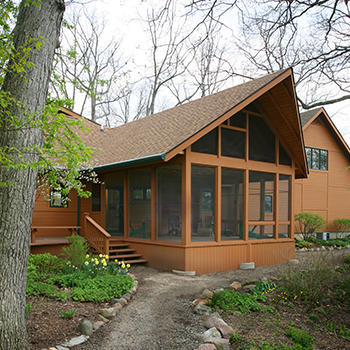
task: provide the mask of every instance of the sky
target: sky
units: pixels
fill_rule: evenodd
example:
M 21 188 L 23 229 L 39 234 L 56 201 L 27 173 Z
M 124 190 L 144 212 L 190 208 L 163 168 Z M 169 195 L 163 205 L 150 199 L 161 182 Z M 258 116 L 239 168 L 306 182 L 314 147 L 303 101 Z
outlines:
M 108 23 L 108 35 L 106 41 L 112 35 L 123 38 L 123 49 L 126 57 L 128 56 L 133 57 L 136 62 L 142 62 L 145 52 L 143 45 L 146 40 L 146 36 L 139 20 L 140 16 L 144 15 L 151 6 L 152 2 L 165 3 L 165 0 L 98 0 L 91 1 L 84 5 L 89 11 L 95 8 Z M 350 102 L 346 101 L 332 105 L 323 106 L 335 125 L 342 135 L 346 142 L 350 145 Z M 69 14 L 74 8 L 78 4 L 73 6 L 68 6 L 65 14 Z

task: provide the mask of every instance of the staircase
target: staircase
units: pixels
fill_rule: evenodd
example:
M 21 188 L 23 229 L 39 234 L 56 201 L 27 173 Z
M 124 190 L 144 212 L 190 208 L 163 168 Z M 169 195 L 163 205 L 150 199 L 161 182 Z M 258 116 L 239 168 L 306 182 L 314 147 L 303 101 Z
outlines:
M 129 244 L 128 243 L 124 243 L 121 239 L 113 237 L 112 237 L 110 238 L 109 239 L 109 254 L 106 255 L 108 255 L 110 260 L 113 260 L 118 259 L 118 261 L 123 260 L 125 264 L 137 264 L 146 263 L 149 261 L 145 259 L 143 259 L 141 254 L 137 254 L 135 249 L 131 249 Z M 91 249 L 93 254 L 98 254 L 98 253 L 95 249 Z
M 91 249 L 90 250 L 92 254 L 101 254 L 108 255 L 110 260 L 114 260 L 116 259 L 124 261 L 125 264 L 135 264 L 146 263 L 149 261 L 142 258 L 142 254 L 137 254 L 135 249 L 131 249 L 129 243 L 124 243 L 122 239 L 115 237 L 113 237 L 91 218 L 88 213 L 85 213 L 84 231 L 84 236 L 87 241 L 90 245 Z

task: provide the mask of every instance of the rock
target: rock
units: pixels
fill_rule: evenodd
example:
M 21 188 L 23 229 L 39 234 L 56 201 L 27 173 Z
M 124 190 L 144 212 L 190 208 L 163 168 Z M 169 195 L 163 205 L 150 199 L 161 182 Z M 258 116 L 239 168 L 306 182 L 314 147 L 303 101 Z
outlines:
M 208 343 L 214 344 L 217 350 L 230 350 L 229 340 L 220 338 L 210 338 L 205 342 Z
M 325 251 L 327 249 L 323 246 L 321 246 L 321 251 Z
M 93 326 L 91 322 L 87 320 L 85 320 L 77 327 L 78 333 L 79 331 L 82 335 L 89 336 L 93 333 Z
M 212 299 L 213 293 L 213 292 L 207 289 L 205 289 L 202 293 L 202 297 L 205 298 L 207 298 Z
M 206 331 L 199 337 L 199 341 L 200 343 L 204 343 L 207 342 L 208 339 L 215 338 L 221 338 L 221 334 L 214 326 Z
M 124 302 L 119 298 L 113 298 L 110 303 L 111 306 L 113 306 L 117 303 L 121 303 L 119 304 L 124 305 Z
M 299 260 L 297 259 L 294 259 L 287 261 L 291 264 L 299 264 Z
M 119 299 L 121 300 L 123 304 L 121 305 L 125 305 L 129 302 L 128 301 L 127 299 L 122 297 L 122 298 Z
M 119 303 L 114 304 L 114 306 L 120 311 L 122 309 L 122 305 Z
M 101 321 L 96 321 L 95 323 L 100 326 L 100 327 L 104 325 L 105 322 Z
M 100 328 L 100 325 L 96 322 L 95 321 L 92 325 L 93 330 L 96 330 Z
M 274 276 L 269 276 L 268 279 L 270 281 L 279 281 L 279 278 Z
M 172 272 L 178 275 L 185 276 L 192 276 L 196 275 L 196 271 L 186 271 L 176 270 L 172 270 Z
M 107 311 L 111 312 L 112 316 L 115 317 L 118 312 L 119 314 L 119 309 L 116 307 L 111 307 L 113 308 L 108 308 Z
M 244 270 L 255 269 L 255 263 L 253 262 L 248 262 L 246 263 L 240 263 L 240 269 Z
M 89 337 L 87 336 L 81 335 L 81 336 L 73 338 L 68 342 L 64 344 L 66 346 L 70 348 L 71 347 L 81 344 L 86 341 Z
M 217 288 L 219 289 L 215 289 L 214 292 L 215 293 L 219 293 L 223 291 L 225 289 L 223 288 Z M 227 290 L 229 287 L 228 285 L 228 287 Z
M 197 314 L 203 315 L 204 314 L 209 314 L 211 310 L 212 309 L 208 306 L 199 304 L 194 307 L 194 312 Z
M 216 350 L 216 348 L 214 344 L 204 344 L 200 345 L 197 349 L 198 350 Z
M 137 290 L 136 289 L 135 287 L 134 287 L 130 289 L 129 293 L 134 294 L 135 294 Z
M 195 299 L 192 303 L 193 306 L 200 305 L 208 305 L 208 303 L 207 299 Z
M 61 346 L 58 345 L 58 347 L 57 345 L 55 349 L 60 350 L 69 350 L 69 348 Z
M 223 284 L 222 289 L 226 290 L 229 289 L 229 285 L 224 285 Z
M 208 329 L 215 327 L 216 328 L 220 325 L 224 324 L 226 325 L 225 321 L 224 321 L 220 318 L 216 316 L 211 316 L 207 317 L 204 323 L 204 326 Z
M 107 319 L 103 316 L 99 314 L 97 315 L 97 319 L 105 323 L 109 322 L 108 321 L 108 319 Z
M 248 285 L 254 285 L 259 281 L 256 279 L 251 279 L 253 280 L 248 280 L 241 282 L 242 287 L 243 286 Z
M 266 276 L 262 276 L 258 279 L 262 282 L 267 282 L 268 280 Z
M 127 300 L 128 301 L 130 301 L 131 297 L 132 296 L 128 293 L 127 293 L 123 295 L 122 294 L 121 299 L 123 298 Z
M 313 252 L 314 252 L 314 248 L 310 248 L 310 251 Z
M 230 284 L 229 289 L 233 290 L 237 290 L 241 288 L 242 288 L 242 286 L 238 281 L 234 281 L 234 282 Z
M 109 319 L 113 317 L 114 317 L 112 312 L 106 309 L 103 309 L 101 310 L 97 313 L 105 318 Z
M 234 329 L 228 325 L 226 324 L 222 324 L 217 327 L 218 330 L 221 334 L 224 339 L 230 339 L 231 335 L 234 335 L 235 333 Z
M 316 249 L 316 251 L 320 251 L 321 250 L 318 246 Z

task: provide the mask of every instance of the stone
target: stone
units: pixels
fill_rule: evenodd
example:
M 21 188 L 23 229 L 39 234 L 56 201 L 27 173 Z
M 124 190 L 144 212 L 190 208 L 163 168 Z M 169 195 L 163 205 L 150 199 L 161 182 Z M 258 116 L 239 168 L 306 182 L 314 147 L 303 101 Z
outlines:
M 223 284 L 222 289 L 226 290 L 229 289 L 229 285 L 224 285 Z
M 218 288 L 214 290 L 214 293 L 219 293 L 223 291 L 225 289 L 223 288 Z
M 87 320 L 85 320 L 77 327 L 78 333 L 79 331 L 82 335 L 89 336 L 93 333 L 93 327 L 91 322 Z
M 211 338 L 207 339 L 206 343 L 210 343 L 214 345 L 215 345 L 216 349 L 219 350 L 230 350 L 229 340 L 228 339 L 218 338 Z
M 176 270 L 172 270 L 172 272 L 178 275 L 185 276 L 192 276 L 196 275 L 196 271 L 186 271 Z
M 104 317 L 105 318 L 109 319 L 113 317 L 113 316 L 112 312 L 106 309 L 102 309 L 97 313 L 100 315 Z
M 246 270 L 255 269 L 255 263 L 253 262 L 249 262 L 245 263 L 240 263 L 240 269 L 242 270 Z
M 251 279 L 253 280 L 248 280 L 241 282 L 242 287 L 243 286 L 248 285 L 254 285 L 259 281 L 256 279 Z
M 105 323 L 109 322 L 108 319 L 107 319 L 103 316 L 99 314 L 97 315 L 97 319 Z
M 100 326 L 100 327 L 104 325 L 104 322 L 102 321 L 96 321 L 95 323 Z
M 60 350 L 69 350 L 69 348 L 61 346 L 58 345 L 58 347 L 57 345 L 55 349 Z
M 135 287 L 134 287 L 130 289 L 129 293 L 134 294 L 135 294 L 137 290 L 136 289 Z
M 221 338 L 221 334 L 214 326 L 206 331 L 199 337 L 199 341 L 200 343 L 204 343 L 207 342 L 208 339 L 215 338 Z
M 266 276 L 262 276 L 258 279 L 262 282 L 267 282 L 268 280 Z
M 205 298 L 207 298 L 212 299 L 213 293 L 213 292 L 207 289 L 205 289 L 202 293 L 202 297 Z
M 111 306 L 113 306 L 117 303 L 121 303 L 119 304 L 124 305 L 124 302 L 119 298 L 113 298 L 110 303 Z
M 327 249 L 323 246 L 321 246 L 321 251 L 325 251 Z
M 121 305 L 126 305 L 128 302 L 129 301 L 125 298 L 121 297 L 120 300 L 121 300 L 123 304 Z
M 111 307 L 113 308 L 108 308 L 107 311 L 111 312 L 111 313 L 114 318 L 118 312 L 119 314 L 119 309 L 115 307 Z
M 127 293 L 123 295 L 122 294 L 121 299 L 123 298 L 127 300 L 128 301 L 130 301 L 131 297 L 132 296 L 128 293 Z
M 208 305 L 208 303 L 207 299 L 195 299 L 192 303 L 193 306 L 200 305 Z
M 310 251 L 313 252 L 314 252 L 314 248 L 310 248 Z
M 242 286 L 238 281 L 234 281 L 234 282 L 230 284 L 229 289 L 233 290 L 237 290 L 242 288 Z
M 320 251 L 321 250 L 318 246 L 316 249 L 316 251 Z
M 90 337 L 82 335 L 81 336 L 73 338 L 68 342 L 65 343 L 64 346 L 69 347 L 69 348 L 83 343 L 84 342 Z
M 196 349 L 199 350 L 216 350 L 216 348 L 214 344 L 202 344 Z
M 235 333 L 234 329 L 228 325 L 226 324 L 222 324 L 218 326 L 217 329 L 221 334 L 224 339 L 230 339 L 231 335 L 234 335 Z
M 93 330 L 96 330 L 100 328 L 100 325 L 96 322 L 95 321 L 92 325 Z
M 209 314 L 211 310 L 212 309 L 208 306 L 199 304 L 194 307 L 194 312 L 197 314 L 203 315 L 204 314 Z
M 207 318 L 206 319 L 204 323 L 204 326 L 208 329 L 215 327 L 216 328 L 220 325 L 224 324 L 226 325 L 225 321 L 224 321 L 220 318 L 216 316 L 210 316 Z
M 297 259 L 294 259 L 287 261 L 291 264 L 299 264 L 299 260 Z
M 114 306 L 120 311 L 122 309 L 122 305 L 119 303 L 114 304 Z
M 269 276 L 268 279 L 270 281 L 278 281 L 281 280 L 277 277 L 273 276 Z

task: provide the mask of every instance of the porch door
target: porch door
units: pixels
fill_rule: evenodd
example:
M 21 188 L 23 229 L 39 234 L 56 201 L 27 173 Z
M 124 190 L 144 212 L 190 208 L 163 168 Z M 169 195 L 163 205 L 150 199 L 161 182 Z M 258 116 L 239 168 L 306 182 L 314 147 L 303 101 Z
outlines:
M 106 194 L 105 199 L 106 197 L 105 210 L 105 223 L 106 231 L 113 236 L 124 236 L 124 204 L 123 187 L 115 186 L 110 186 L 106 185 Z

